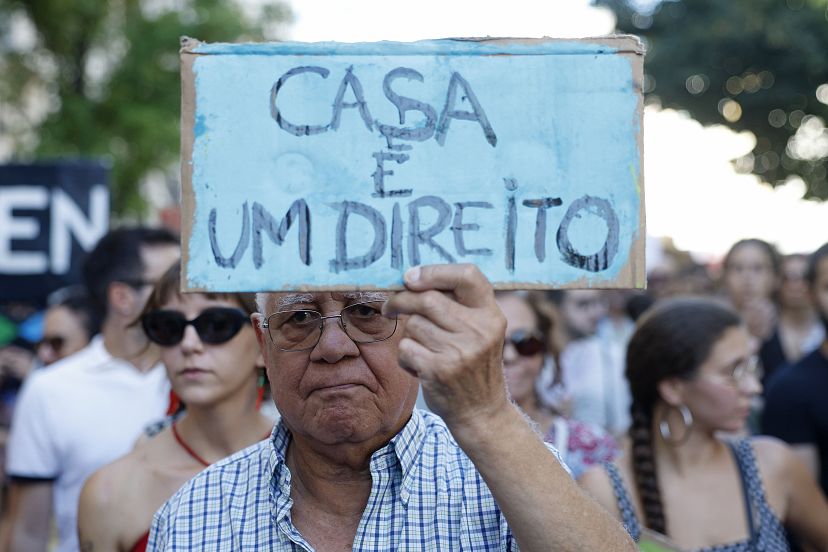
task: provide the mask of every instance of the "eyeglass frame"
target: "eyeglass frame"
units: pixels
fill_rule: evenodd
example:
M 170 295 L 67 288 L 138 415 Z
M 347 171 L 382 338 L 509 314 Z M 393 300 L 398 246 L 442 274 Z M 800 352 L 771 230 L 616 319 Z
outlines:
M 245 326 L 249 319 L 248 314 L 242 309 L 231 307 L 210 307 L 203 310 L 193 319 L 188 319 L 184 313 L 174 309 L 155 309 L 145 313 L 140 318 L 140 323 L 148 340 L 163 348 L 169 348 L 179 346 L 185 340 L 187 327 L 192 326 L 201 342 L 206 345 L 216 346 L 225 344 L 233 340 Z M 150 326 L 152 317 L 156 317 L 160 314 L 171 316 L 176 320 L 183 323 L 183 328 L 180 335 L 176 341 L 167 343 L 155 338 Z M 217 340 L 209 337 L 209 328 L 205 327 L 203 334 L 199 329 L 202 320 L 207 320 L 207 316 L 220 312 L 228 314 L 235 328 L 232 334 L 228 337 Z
M 757 381 L 761 382 L 763 375 L 763 368 L 758 355 L 754 354 L 734 365 L 731 373 L 727 375 L 723 374 L 719 374 L 726 384 L 737 388 L 743 385 L 746 377 L 753 376 Z
M 393 316 L 394 328 L 388 336 L 384 338 L 372 341 L 358 341 L 351 336 L 342 317 L 342 312 L 348 309 L 362 305 L 369 304 L 382 303 L 385 301 L 364 301 L 345 306 L 341 309 L 338 314 L 324 315 L 320 312 L 312 309 L 296 309 L 277 311 L 267 315 L 261 323 L 262 328 L 267 329 L 267 333 L 272 344 L 279 350 L 285 352 L 299 352 L 312 350 L 318 345 L 324 331 L 325 323 L 325 319 L 339 318 L 339 326 L 348 338 L 357 345 L 378 343 L 390 339 L 396 332 L 398 325 L 398 316 Z M 299 349 L 286 349 L 278 346 L 271 332 L 270 319 L 276 315 L 296 312 L 305 312 L 314 313 L 319 315 L 318 335 L 316 340 L 312 346 L 306 347 Z
M 520 357 L 529 358 L 546 352 L 547 347 L 543 340 L 543 336 L 541 332 L 537 330 L 522 330 L 518 329 L 505 337 L 503 346 L 505 350 L 507 344 L 511 345 Z M 536 340 L 540 346 L 539 350 L 533 353 L 529 354 L 522 353 L 519 348 L 519 343 L 528 341 L 532 339 Z M 520 339 L 516 339 L 516 336 L 520 336 Z
M 35 352 L 43 347 L 49 347 L 53 352 L 60 353 L 68 340 L 67 336 L 57 335 L 52 336 L 43 336 L 35 345 Z
M 131 288 L 135 290 L 139 290 L 144 287 L 149 286 L 154 286 L 156 282 L 142 278 L 120 278 L 112 281 L 114 282 L 118 282 L 126 285 Z

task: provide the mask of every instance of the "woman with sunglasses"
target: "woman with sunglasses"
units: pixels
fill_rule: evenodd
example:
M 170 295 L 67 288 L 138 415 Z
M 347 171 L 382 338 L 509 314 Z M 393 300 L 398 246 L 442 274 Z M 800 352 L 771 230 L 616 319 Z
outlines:
M 149 339 L 161 346 L 161 355 L 175 395 L 186 405 L 182 415 L 154 437 L 139 444 L 131 453 L 100 469 L 86 483 L 81 495 L 78 520 L 81 549 L 108 550 L 144 550 L 153 514 L 180 486 L 207 466 L 267 437 L 273 425 L 273 419 L 259 412 L 263 386 L 263 361 L 248 316 L 256 309 L 252 296 L 234 293 L 224 294 L 179 294 L 179 265 L 169 270 L 156 285 L 139 320 Z
M 567 418 L 541 402 L 536 391 L 536 382 L 545 361 L 557 362 L 557 355 L 549 340 L 551 321 L 544 313 L 540 312 L 526 296 L 516 292 L 497 292 L 496 299 L 507 320 L 506 337 L 503 354 L 504 374 L 508 390 L 513 401 L 536 423 L 545 440 L 556 447 L 576 478 L 590 465 L 611 461 L 617 452 L 615 440 L 601 428 L 595 425 Z
M 776 552 L 789 550 L 784 527 L 816 550 L 828 551 L 828 505 L 808 470 L 783 443 L 767 437 L 724 439 L 723 434 L 735 435 L 744 429 L 752 398 L 761 391 L 753 338 L 737 314 L 722 304 L 701 297 L 665 300 L 642 316 L 628 346 L 626 374 L 632 391 L 632 426 L 617 463 L 589 469 L 579 481 L 602 505 L 619 518 L 636 541 L 656 541 L 669 550 L 698 550 L 722 552 L 760 551 Z

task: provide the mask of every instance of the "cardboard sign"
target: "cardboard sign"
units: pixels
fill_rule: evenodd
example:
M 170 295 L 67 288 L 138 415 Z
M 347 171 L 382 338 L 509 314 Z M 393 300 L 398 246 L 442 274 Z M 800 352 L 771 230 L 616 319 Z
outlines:
M 644 228 L 641 129 L 643 48 L 634 36 L 586 40 L 464 39 L 400 43 L 340 44 L 336 43 L 206 44 L 185 40 L 182 52 L 183 287 L 190 290 L 237 291 L 398 288 L 408 266 L 433 263 L 474 262 L 498 288 L 644 287 Z
M 96 161 L 61 161 L 52 163 L 0 165 L 0 302 L 13 301 L 24 301 L 42 305 L 49 293 L 61 287 L 79 282 L 82 260 L 109 227 L 109 208 L 108 167 Z

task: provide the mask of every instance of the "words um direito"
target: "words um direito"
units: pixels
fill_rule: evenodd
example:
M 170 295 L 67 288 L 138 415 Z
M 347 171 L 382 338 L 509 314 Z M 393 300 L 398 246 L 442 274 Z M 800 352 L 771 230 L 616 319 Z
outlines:
M 290 247 L 287 243 L 292 233 L 297 246 L 295 259 L 307 266 L 313 265 L 312 239 L 334 240 L 335 257 L 324 261 L 333 273 L 365 268 L 384 260 L 394 269 L 421 264 L 422 248 L 427 248 L 445 262 L 472 261 L 474 256 L 491 257 L 494 253 L 491 248 L 467 248 L 466 238 L 469 233 L 485 230 L 479 224 L 467 222 L 464 218 L 472 210 L 494 211 L 495 207 L 489 201 L 467 201 L 450 203 L 435 195 L 425 195 L 404 203 L 397 201 L 382 211 L 370 205 L 356 201 L 342 201 L 323 205 L 324 209 L 335 209 L 337 218 L 334 228 L 325 228 L 331 235 L 315 236 L 314 215 L 304 198 L 294 200 L 283 214 L 258 202 L 242 203 L 240 228 L 219 227 L 219 208 L 211 208 L 207 229 L 214 261 L 220 268 L 235 269 L 250 251 L 254 267 L 258 270 L 266 265 L 265 250 L 266 242 L 280 247 Z M 516 200 L 514 193 L 508 193 L 504 212 L 499 216 L 484 216 L 503 230 L 503 266 L 512 273 L 515 269 L 516 239 L 519 217 L 534 216 L 534 231 L 531 243 L 535 262 L 544 263 L 547 258 L 547 214 L 552 209 L 565 209 L 555 232 L 554 246 L 565 264 L 589 272 L 601 272 L 610 266 L 618 251 L 619 243 L 619 220 L 611 203 L 603 198 L 584 195 L 564 206 L 560 198 L 545 197 Z M 602 246 L 595 251 L 578 251 L 571 238 L 572 222 L 586 215 L 600 217 L 607 227 Z M 358 251 L 348 239 L 348 227 L 357 218 L 365 220 L 373 231 L 371 245 Z M 217 235 L 238 237 L 232 252 L 223 250 L 218 241 Z M 445 235 L 441 242 L 450 241 L 454 247 L 444 247 L 436 239 Z

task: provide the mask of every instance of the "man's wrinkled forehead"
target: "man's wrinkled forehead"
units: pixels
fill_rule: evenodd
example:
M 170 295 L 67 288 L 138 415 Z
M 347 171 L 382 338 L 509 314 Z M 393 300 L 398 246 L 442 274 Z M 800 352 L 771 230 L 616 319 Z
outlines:
M 275 311 L 289 310 L 293 307 L 299 305 L 318 305 L 329 297 L 335 300 L 350 303 L 356 303 L 378 301 L 386 301 L 392 294 L 392 292 L 376 291 L 348 291 L 344 292 L 327 292 L 305 293 L 276 293 L 272 295 L 271 303 Z

